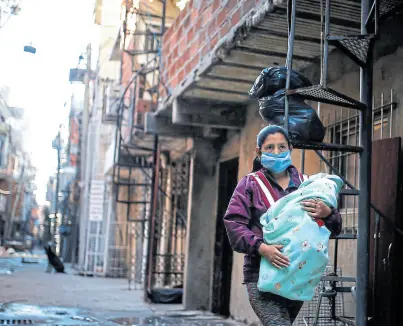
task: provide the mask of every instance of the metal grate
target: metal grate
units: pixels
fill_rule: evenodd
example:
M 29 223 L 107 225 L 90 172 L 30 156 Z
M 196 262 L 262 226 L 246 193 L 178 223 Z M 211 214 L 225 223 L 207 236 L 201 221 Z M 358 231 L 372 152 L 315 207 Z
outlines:
M 304 317 L 308 323 L 308 326 L 313 326 L 313 318 L 306 318 L 309 317 L 314 317 L 316 312 L 319 300 L 319 292 L 325 282 L 321 281 L 316 290 L 314 298 L 310 302 L 305 302 L 293 325 L 296 326 L 305 326 Z M 323 298 L 319 313 L 319 318 L 318 322 L 316 326 L 325 326 L 334 325 L 331 319 L 331 305 L 328 299 Z M 336 297 L 335 308 L 336 315 L 340 316 L 344 314 L 344 307 L 343 294 L 339 292 Z M 328 266 L 325 271 L 324 275 L 329 275 L 333 273 L 333 266 Z M 341 268 L 337 268 L 337 274 L 342 277 L 342 272 Z
M 384 1 L 380 1 L 379 12 L 379 17 L 382 18 L 393 12 L 397 10 L 398 8 L 403 6 L 403 1 L 401 0 L 382 0 Z
M 355 62 L 359 65 L 363 67 L 367 62 L 367 58 L 370 45 L 375 36 L 372 35 L 357 35 L 353 36 L 328 36 L 329 43 L 333 44 L 337 47 L 342 51 Z
M 298 95 L 303 98 L 321 103 L 325 103 L 338 106 L 352 108 L 361 110 L 365 108 L 365 104 L 362 103 L 340 93 L 332 89 L 324 87 L 320 85 L 313 86 L 302 88 L 290 90 L 287 91 L 287 94 L 292 95 Z
M 317 150 L 332 151 L 339 151 L 357 153 L 362 152 L 362 147 L 356 146 L 346 145 L 342 145 L 330 143 L 311 142 L 305 141 L 292 140 L 292 144 L 294 148 L 301 149 Z
M 21 325 L 34 324 L 34 321 L 30 319 L 0 319 L 0 325 Z M 37 322 L 36 320 L 35 323 L 42 323 L 41 321 Z

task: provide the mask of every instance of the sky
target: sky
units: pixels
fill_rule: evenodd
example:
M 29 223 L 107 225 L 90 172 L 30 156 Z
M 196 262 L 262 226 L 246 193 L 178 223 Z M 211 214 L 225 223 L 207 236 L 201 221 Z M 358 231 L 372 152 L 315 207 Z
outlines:
M 22 11 L 16 16 L 12 16 L 6 25 L 0 29 L 0 86 L 8 86 L 11 90 L 9 101 L 10 106 L 25 108 L 25 119 L 28 125 L 23 135 L 24 147 L 27 152 L 31 154 L 32 161 L 37 170 L 36 182 L 37 186 L 37 199 L 39 204 L 43 204 L 45 200 L 46 184 L 50 175 L 55 173 L 57 165 L 57 156 L 55 151 L 52 147 L 52 141 L 56 135 L 60 124 L 64 124 L 66 131 L 68 126 L 69 103 L 71 95 L 71 86 L 68 81 L 69 69 L 77 66 L 79 55 L 84 52 L 89 41 L 93 40 L 97 31 L 93 23 L 93 0 L 22 0 L 20 6 Z M 24 53 L 23 46 L 32 44 L 37 50 L 36 54 Z

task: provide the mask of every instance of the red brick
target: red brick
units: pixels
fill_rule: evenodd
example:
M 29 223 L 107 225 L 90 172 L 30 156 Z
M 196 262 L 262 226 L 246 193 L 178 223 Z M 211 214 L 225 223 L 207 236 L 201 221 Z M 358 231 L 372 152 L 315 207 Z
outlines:
M 171 56 L 174 58 L 178 56 L 178 46 L 175 46 L 174 50 L 171 52 Z
M 214 0 L 214 1 L 212 5 L 212 9 L 214 13 L 221 5 L 221 1 L 223 0 Z
M 213 33 L 217 30 L 217 26 L 220 26 L 216 24 L 218 23 L 217 22 L 215 17 L 213 18 L 212 18 L 208 25 L 207 29 L 207 33 L 209 36 L 215 34 Z
M 163 40 L 167 40 L 172 36 L 173 30 L 172 28 L 169 28 L 165 33 L 163 37 Z
M 211 48 L 211 43 L 208 42 L 202 49 L 201 54 L 202 57 L 204 58 L 209 52 Z
M 201 30 L 203 23 L 203 17 L 201 14 L 197 19 L 196 23 L 195 24 L 196 31 L 197 31 Z
M 196 68 L 200 61 L 200 53 L 198 54 L 192 59 L 191 64 L 192 70 Z
M 178 55 L 182 55 L 186 49 L 187 47 L 187 38 L 185 37 L 183 37 L 179 43 L 179 48 Z
M 190 62 L 186 64 L 184 70 L 185 76 L 189 75 L 191 71 L 191 64 Z
M 185 31 L 189 26 L 190 22 L 190 15 L 188 15 L 184 18 L 184 22 L 183 20 L 182 25 Z
M 229 11 L 228 10 L 225 6 L 224 8 L 220 8 L 222 9 L 218 12 L 217 21 L 217 26 L 221 26 L 222 22 L 223 23 L 227 16 Z
M 182 68 L 178 74 L 178 79 L 180 83 L 184 78 L 184 67 L 183 70 Z
M 195 28 L 194 26 L 190 28 L 187 33 L 187 37 L 188 41 L 190 41 L 194 39 L 195 37 Z
M 191 24 L 194 24 L 197 20 L 197 19 L 199 16 L 198 10 L 197 12 L 196 10 L 192 8 L 192 10 L 190 14 L 190 18 Z
M 228 34 L 231 28 L 231 25 L 229 20 L 226 20 L 222 26 L 221 26 L 220 30 L 219 37 L 222 38 Z
M 242 16 L 243 16 L 248 13 L 251 9 L 255 7 L 255 0 L 245 0 L 242 6 Z
M 232 27 L 238 24 L 241 18 L 241 10 L 243 10 L 239 7 L 232 15 L 231 20 L 231 27 Z
M 207 37 L 206 38 L 206 33 L 205 31 L 201 31 L 198 36 L 198 41 L 199 47 L 202 47 L 206 41 Z
M 198 44 L 196 43 L 198 42 L 193 42 L 190 48 L 189 53 L 190 57 L 192 57 L 198 52 L 199 48 Z
M 228 0 L 228 2 L 226 6 L 228 10 L 228 12 L 231 12 L 237 5 L 238 4 L 238 0 Z
M 206 26 L 206 25 L 211 19 L 213 15 L 212 8 L 210 5 L 203 13 L 202 16 L 201 24 L 202 26 Z
M 214 49 L 219 39 L 219 33 L 216 33 L 213 38 L 212 37 L 210 44 L 211 42 L 211 48 Z

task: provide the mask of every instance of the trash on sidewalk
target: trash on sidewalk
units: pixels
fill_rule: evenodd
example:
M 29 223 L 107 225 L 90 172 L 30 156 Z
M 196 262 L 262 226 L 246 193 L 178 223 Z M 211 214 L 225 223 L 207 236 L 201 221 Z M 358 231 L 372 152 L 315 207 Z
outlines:
M 58 256 L 54 253 L 50 244 L 49 244 L 44 247 L 44 248 L 47 255 L 49 264 L 59 273 L 65 273 L 65 269 L 64 265 Z

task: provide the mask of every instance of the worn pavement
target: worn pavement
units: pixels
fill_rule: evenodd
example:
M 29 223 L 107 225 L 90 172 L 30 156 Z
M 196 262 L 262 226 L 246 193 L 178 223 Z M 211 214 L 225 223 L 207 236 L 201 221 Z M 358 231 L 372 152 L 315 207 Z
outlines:
M 85 277 L 77 275 L 74 270 L 67 268 L 67 274 L 46 273 L 46 259 L 25 260 L 32 263 L 22 263 L 22 257 L 10 258 L 0 257 L 0 325 L 11 323 L 54 325 L 86 325 L 90 326 L 105 325 L 161 325 L 224 326 L 245 325 L 229 320 L 225 320 L 218 316 L 204 312 L 190 311 L 184 311 L 180 305 L 150 305 L 143 302 L 142 297 L 142 291 L 128 290 L 127 280 L 95 277 Z

